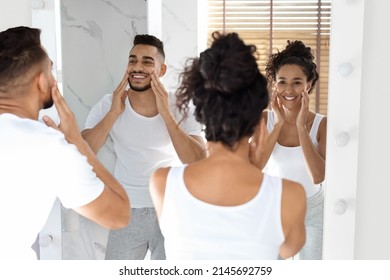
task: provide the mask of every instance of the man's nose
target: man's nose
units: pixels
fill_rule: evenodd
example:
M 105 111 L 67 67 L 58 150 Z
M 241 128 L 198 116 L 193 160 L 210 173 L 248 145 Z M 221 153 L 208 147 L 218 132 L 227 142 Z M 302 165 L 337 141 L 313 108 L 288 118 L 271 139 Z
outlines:
M 143 64 L 141 62 L 137 62 L 137 63 L 128 66 L 128 71 L 135 72 L 142 72 L 144 69 Z

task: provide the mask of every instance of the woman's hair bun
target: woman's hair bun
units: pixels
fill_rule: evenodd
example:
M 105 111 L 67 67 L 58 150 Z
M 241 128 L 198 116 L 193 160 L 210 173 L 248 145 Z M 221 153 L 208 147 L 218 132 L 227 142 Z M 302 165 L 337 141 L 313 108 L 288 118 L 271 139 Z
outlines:
M 245 45 L 243 41 L 239 38 L 237 33 L 230 33 L 224 36 L 217 32 L 213 33 L 214 42 L 210 48 L 200 54 L 199 61 L 199 68 L 201 75 L 204 80 L 204 85 L 205 89 L 219 92 L 223 94 L 230 94 L 252 83 L 258 75 L 259 72 L 257 66 L 256 59 L 253 54 L 255 53 L 256 49 L 254 45 Z
M 314 56 L 310 47 L 306 46 L 305 45 L 302 41 L 296 40 L 297 41 L 293 41 L 287 40 L 287 45 L 284 51 L 285 56 L 298 57 L 311 61 L 314 60 Z

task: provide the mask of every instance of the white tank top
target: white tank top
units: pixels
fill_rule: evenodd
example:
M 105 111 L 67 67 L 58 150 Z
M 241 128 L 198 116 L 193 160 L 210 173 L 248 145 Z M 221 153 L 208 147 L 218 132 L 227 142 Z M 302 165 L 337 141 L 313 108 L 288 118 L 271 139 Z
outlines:
M 306 192 L 306 197 L 308 198 L 316 194 L 321 189 L 320 184 L 317 185 L 313 183 L 311 178 L 306 168 L 303 152 L 301 146 L 293 147 L 286 147 L 276 143 L 273 151 L 266 165 L 263 170 L 266 174 L 291 180 L 302 184 Z M 323 116 L 319 114 L 316 114 L 309 134 L 314 147 L 318 147 L 317 134 Z M 275 116 L 273 111 L 268 111 L 267 129 L 270 133 L 274 128 Z
M 277 259 L 280 245 L 284 242 L 284 237 L 281 220 L 281 205 L 282 183 L 281 179 L 265 175 L 258 193 L 250 201 L 238 206 L 219 206 L 207 203 L 196 198 L 190 193 L 184 183 L 183 177 L 185 166 L 171 168 L 168 175 L 162 212 L 160 219 L 160 227 L 165 240 L 166 259 L 199 260 L 219 260 L 272 259 Z

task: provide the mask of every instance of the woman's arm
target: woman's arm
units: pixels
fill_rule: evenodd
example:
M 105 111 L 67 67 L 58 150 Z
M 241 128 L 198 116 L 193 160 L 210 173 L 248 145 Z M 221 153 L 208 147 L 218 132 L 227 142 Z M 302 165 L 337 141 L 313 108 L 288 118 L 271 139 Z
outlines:
M 326 135 L 327 119 L 324 117 L 321 122 L 319 127 L 319 131 L 317 135 L 318 142 L 318 146 L 316 149 L 306 128 L 302 126 L 297 126 L 300 145 L 301 145 L 308 172 L 311 177 L 314 184 L 318 184 L 324 181 L 325 177 L 326 149 Z
M 165 167 L 167 168 L 160 168 L 158 169 L 151 175 L 149 183 L 149 189 L 154 206 L 158 217 L 159 218 L 161 217 L 162 209 L 165 195 L 166 183 L 167 178 L 170 167 Z
M 300 184 L 287 180 L 283 180 L 282 204 L 281 209 L 282 223 L 285 240 L 281 246 L 279 252 L 280 256 L 285 259 L 293 256 L 301 250 L 306 240 L 305 222 L 306 208 L 306 195 L 304 189 Z

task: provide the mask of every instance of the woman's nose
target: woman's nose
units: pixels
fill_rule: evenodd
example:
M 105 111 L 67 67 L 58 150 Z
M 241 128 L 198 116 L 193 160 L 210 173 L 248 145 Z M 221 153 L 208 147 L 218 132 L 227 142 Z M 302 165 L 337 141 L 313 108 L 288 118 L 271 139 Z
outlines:
M 292 86 L 287 84 L 285 87 L 285 92 L 288 93 L 292 92 Z

